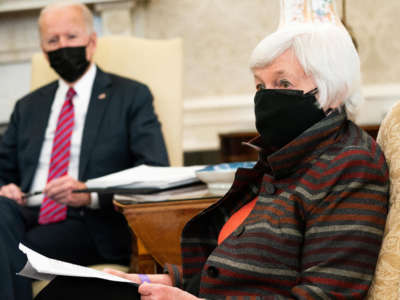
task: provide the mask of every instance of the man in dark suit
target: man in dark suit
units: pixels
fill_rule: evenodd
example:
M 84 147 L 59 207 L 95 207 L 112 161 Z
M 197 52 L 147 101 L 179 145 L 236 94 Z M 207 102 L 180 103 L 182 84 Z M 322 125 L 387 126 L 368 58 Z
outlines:
M 130 232 L 124 217 L 113 209 L 112 195 L 99 195 L 95 193 L 73 193 L 74 190 L 87 188 L 84 181 L 141 164 L 168 165 L 168 159 L 159 123 L 152 106 L 152 96 L 146 85 L 104 72 L 91 62 L 96 46 L 96 35 L 93 29 L 93 17 L 85 5 L 68 3 L 51 5 L 42 10 L 39 20 L 41 47 L 52 68 L 61 76 L 60 80 L 49 84 L 29 94 L 18 101 L 12 114 L 9 125 L 0 144 L 0 279 L 0 299 L 31 299 L 31 283 L 27 280 L 14 274 L 26 264 L 26 258 L 17 248 L 20 241 L 44 255 L 83 265 L 106 262 L 127 263 L 130 253 Z M 33 197 L 26 197 L 26 193 L 43 189 L 43 194 Z

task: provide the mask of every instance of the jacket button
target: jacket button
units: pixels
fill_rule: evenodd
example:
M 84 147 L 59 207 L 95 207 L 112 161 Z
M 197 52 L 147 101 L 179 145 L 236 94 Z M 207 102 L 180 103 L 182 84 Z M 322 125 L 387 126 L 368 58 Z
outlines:
M 214 278 L 218 277 L 219 271 L 216 267 L 212 266 L 210 266 L 207 268 L 207 272 L 208 276 L 212 277 L 210 278 Z
M 274 194 L 275 190 L 275 189 L 274 185 L 270 184 L 267 184 L 265 187 L 265 189 L 266 193 L 271 195 Z
M 245 226 L 241 225 L 233 232 L 235 233 L 233 233 L 235 237 L 238 237 L 243 234 L 245 230 Z
M 83 210 L 79 210 L 81 211 L 79 213 L 81 217 L 82 215 L 82 218 L 85 214 Z

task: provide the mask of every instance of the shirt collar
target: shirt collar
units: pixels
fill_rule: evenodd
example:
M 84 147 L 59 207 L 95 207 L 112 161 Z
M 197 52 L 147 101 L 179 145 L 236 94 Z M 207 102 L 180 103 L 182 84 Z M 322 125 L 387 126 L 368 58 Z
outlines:
M 85 73 L 74 85 L 73 87 L 75 91 L 78 96 L 81 95 L 90 88 L 90 90 L 94 82 L 97 69 L 96 65 L 93 63 L 91 63 L 88 70 Z M 62 79 L 60 78 L 58 81 L 60 91 L 64 94 L 66 94 L 67 90 L 69 89 L 69 85 Z

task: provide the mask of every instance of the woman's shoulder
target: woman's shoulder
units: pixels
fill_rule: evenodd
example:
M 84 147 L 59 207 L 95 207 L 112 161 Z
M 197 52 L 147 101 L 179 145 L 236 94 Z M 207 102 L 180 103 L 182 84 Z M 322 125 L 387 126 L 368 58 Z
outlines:
M 381 168 L 382 174 L 387 174 L 387 168 L 383 152 L 378 143 L 367 133 L 358 126 L 352 122 L 348 121 L 346 128 L 338 137 L 338 141 L 328 148 L 325 154 L 330 157 L 330 167 L 337 167 L 341 166 L 342 168 L 351 169 L 358 168 L 362 166 L 364 170 Z

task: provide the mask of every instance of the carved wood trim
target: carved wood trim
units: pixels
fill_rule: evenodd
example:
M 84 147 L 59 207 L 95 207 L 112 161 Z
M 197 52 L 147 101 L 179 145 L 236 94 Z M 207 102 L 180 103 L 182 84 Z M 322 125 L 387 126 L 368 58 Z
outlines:
M 0 4 L 0 13 L 12 12 L 28 10 L 37 10 L 49 4 L 56 2 L 56 0 L 3 0 Z M 121 2 L 121 0 L 82 0 L 81 2 L 85 4 L 99 4 L 104 3 Z

